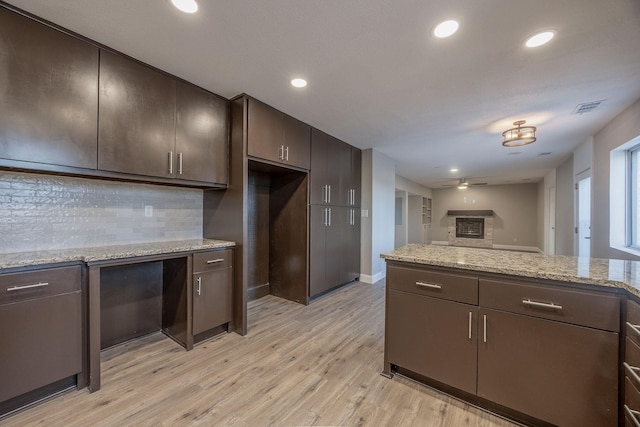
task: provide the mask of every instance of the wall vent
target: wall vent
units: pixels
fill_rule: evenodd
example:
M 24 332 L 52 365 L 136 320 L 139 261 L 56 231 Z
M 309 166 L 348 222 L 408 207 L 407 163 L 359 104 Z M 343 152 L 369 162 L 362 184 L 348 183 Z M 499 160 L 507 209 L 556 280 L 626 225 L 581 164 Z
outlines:
M 537 155 L 541 156 L 547 156 L 553 154 L 550 152 L 542 152 Z
M 598 100 L 600 101 L 596 101 L 584 103 L 577 105 L 573 111 L 572 110 L 572 114 L 581 114 L 590 112 L 596 109 L 601 103 L 605 101 L 606 100 Z

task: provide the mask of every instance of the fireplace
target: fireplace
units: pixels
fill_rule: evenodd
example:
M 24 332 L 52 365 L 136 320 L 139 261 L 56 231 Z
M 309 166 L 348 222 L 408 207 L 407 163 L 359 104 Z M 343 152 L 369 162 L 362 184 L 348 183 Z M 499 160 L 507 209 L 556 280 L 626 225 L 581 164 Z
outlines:
M 484 239 L 484 218 L 480 218 L 458 217 L 456 220 L 456 238 L 467 238 Z
M 447 213 L 448 244 L 452 246 L 459 246 L 485 248 L 493 248 L 494 214 L 493 210 L 449 210 Z

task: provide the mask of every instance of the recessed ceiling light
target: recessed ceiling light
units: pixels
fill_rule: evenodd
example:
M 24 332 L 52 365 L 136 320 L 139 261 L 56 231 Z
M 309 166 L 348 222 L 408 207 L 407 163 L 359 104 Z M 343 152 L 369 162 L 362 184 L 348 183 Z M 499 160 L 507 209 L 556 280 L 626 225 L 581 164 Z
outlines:
M 172 3 L 175 7 L 183 12 L 188 13 L 194 13 L 198 11 L 198 5 L 196 1 L 194 0 L 171 0 Z
M 532 48 L 541 46 L 547 43 L 552 40 L 555 35 L 554 31 L 546 31 L 537 34 L 533 36 L 526 40 L 525 45 L 527 47 Z
M 458 172 L 458 169 L 456 168 L 451 168 L 450 171 L 450 172 L 454 173 L 452 172 Z
M 454 20 L 447 20 L 437 25 L 434 30 L 433 33 L 436 37 L 440 38 L 444 38 L 448 37 L 452 35 L 457 31 L 459 27 L 459 23 Z
M 305 79 L 299 78 L 295 78 L 290 81 L 291 85 L 297 88 L 303 88 L 307 86 L 307 82 Z

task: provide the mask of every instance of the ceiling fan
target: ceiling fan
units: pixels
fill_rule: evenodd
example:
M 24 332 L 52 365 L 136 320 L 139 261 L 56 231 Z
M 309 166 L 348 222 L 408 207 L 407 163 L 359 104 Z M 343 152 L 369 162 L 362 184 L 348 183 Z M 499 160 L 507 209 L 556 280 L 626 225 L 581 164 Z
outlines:
M 476 182 L 472 183 L 467 180 L 466 178 L 463 178 L 458 180 L 459 181 L 455 184 L 444 184 L 440 186 L 445 187 L 456 187 L 459 189 L 465 189 L 469 187 L 476 186 L 482 186 L 487 185 L 487 182 Z

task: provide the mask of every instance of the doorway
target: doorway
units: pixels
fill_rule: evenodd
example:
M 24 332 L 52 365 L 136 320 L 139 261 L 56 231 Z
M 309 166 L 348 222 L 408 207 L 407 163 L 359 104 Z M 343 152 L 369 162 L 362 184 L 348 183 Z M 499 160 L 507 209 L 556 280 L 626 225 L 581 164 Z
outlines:
M 576 203 L 577 209 L 575 234 L 578 257 L 590 257 L 591 239 L 591 181 L 590 170 L 586 170 L 576 176 L 577 181 L 576 188 Z

